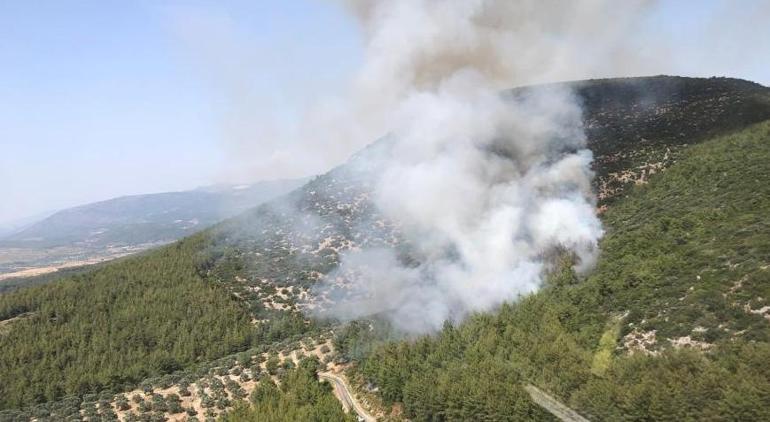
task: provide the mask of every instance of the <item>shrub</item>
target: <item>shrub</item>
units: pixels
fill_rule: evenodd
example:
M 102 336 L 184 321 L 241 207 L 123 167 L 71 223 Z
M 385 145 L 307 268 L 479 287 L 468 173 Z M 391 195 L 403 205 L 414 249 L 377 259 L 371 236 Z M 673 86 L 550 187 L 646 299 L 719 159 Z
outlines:
M 118 410 L 124 411 L 129 409 L 130 407 L 128 400 L 124 394 L 122 394 L 117 397 L 115 404 Z
M 277 355 L 272 355 L 267 359 L 266 364 L 266 371 L 271 375 L 275 375 L 280 364 L 280 361 Z

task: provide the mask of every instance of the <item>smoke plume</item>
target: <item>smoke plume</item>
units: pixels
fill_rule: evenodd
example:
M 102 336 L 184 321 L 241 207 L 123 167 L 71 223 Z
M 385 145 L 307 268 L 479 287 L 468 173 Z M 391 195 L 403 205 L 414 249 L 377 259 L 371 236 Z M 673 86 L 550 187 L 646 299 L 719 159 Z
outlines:
M 388 127 L 390 146 L 381 156 L 370 157 L 376 170 L 373 199 L 382 215 L 398 224 L 411 252 L 408 263 L 392 249 L 368 249 L 348 252 L 341 257 L 341 266 L 318 288 L 323 292 L 334 288 L 332 280 L 345 276 L 351 283 L 328 311 L 339 318 L 350 319 L 375 314 L 386 317 L 401 331 L 420 333 L 438 329 L 445 320 L 458 321 L 473 311 L 484 311 L 539 288 L 546 266 L 543 257 L 554 250 L 568 250 L 577 257 L 577 271 L 589 268 L 597 255 L 597 243 L 602 234 L 591 189 L 591 152 L 586 149 L 580 107 L 570 92 L 553 85 L 505 96 L 499 90 L 532 76 L 531 68 L 557 72 L 562 63 L 547 63 L 564 56 L 544 54 L 558 50 L 558 40 L 552 46 L 546 35 L 570 31 L 573 8 L 560 2 L 485 0 L 453 1 L 424 0 L 350 1 L 350 9 L 357 15 L 367 38 L 366 60 L 355 90 L 355 102 L 372 125 Z

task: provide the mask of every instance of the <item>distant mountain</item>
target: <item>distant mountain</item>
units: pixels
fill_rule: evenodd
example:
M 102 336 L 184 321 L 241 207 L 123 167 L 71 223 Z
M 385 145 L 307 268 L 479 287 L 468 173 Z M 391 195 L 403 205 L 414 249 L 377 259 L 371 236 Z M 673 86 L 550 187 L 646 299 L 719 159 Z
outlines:
M 59 211 L 37 221 L 30 219 L 0 232 L 0 280 L 9 277 L 24 277 L 47 273 L 61 268 L 91 264 L 109 259 L 123 256 L 184 237 L 284 194 L 304 184 L 308 179 L 266 181 L 245 185 L 215 185 L 187 191 L 127 196 L 79 206 Z
M 52 215 L 56 211 L 48 211 L 42 212 L 32 215 L 25 216 L 25 217 L 0 223 L 0 240 L 1 240 L 29 227 L 30 226 Z
M 170 241 L 183 237 L 290 191 L 302 185 L 305 179 L 258 182 L 250 185 L 219 185 L 187 191 L 126 196 L 65 209 L 10 235 L 0 240 L 0 246 L 12 247 L 49 247 L 74 245 L 92 247 L 117 246 Z

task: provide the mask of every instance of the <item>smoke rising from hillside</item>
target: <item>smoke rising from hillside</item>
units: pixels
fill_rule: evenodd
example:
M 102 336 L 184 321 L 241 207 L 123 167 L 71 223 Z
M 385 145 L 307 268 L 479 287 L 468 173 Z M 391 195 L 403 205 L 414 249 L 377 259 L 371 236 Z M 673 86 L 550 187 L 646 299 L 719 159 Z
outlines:
M 314 36 L 317 28 L 290 28 L 266 41 L 241 22 L 242 11 L 217 3 L 218 7 L 186 6 L 173 14 L 172 31 L 184 47 L 182 51 L 217 96 L 212 108 L 220 115 L 222 146 L 229 160 L 219 180 L 238 184 L 263 179 L 302 177 L 326 171 L 395 127 L 393 111 L 413 87 L 428 87 L 465 65 L 482 73 L 498 89 L 558 81 L 608 77 L 674 74 L 685 76 L 726 76 L 755 78 L 767 85 L 765 57 L 770 45 L 765 23 L 770 15 L 770 8 L 765 0 L 748 0 L 739 4 L 725 0 L 694 8 L 681 2 L 588 0 L 520 0 L 507 2 L 482 0 L 406 1 L 327 0 L 331 5 L 342 5 L 358 20 L 364 39 L 360 56 L 358 39 L 318 36 L 319 47 L 296 51 L 293 47 Z M 318 64 L 314 67 L 292 55 L 300 51 Z M 335 24 L 349 30 L 345 17 Z M 359 73 L 348 64 L 364 63 Z M 756 54 L 744 54 L 748 44 Z M 296 68 L 287 64 L 297 61 Z
M 402 331 L 420 333 L 438 329 L 445 320 L 459 321 L 471 312 L 487 310 L 539 288 L 546 264 L 543 257 L 555 250 L 572 251 L 578 259 L 578 271 L 589 267 L 594 261 L 602 231 L 591 190 L 591 152 L 586 149 L 580 108 L 571 93 L 552 86 L 508 98 L 501 97 L 500 90 L 530 76 L 530 68 L 552 69 L 542 61 L 561 59 L 547 54 L 559 51 L 559 43 L 546 36 L 553 29 L 571 30 L 574 9 L 559 2 L 484 0 L 453 2 L 430 0 L 395 0 L 350 2 L 367 36 L 366 61 L 357 82 L 354 99 L 364 122 L 388 127 L 392 144 L 385 156 L 372 158 L 378 170 L 374 184 L 374 200 L 384 216 L 398 223 L 415 261 L 405 265 L 391 249 L 373 249 L 345 253 L 338 271 L 326 279 L 352 274 L 350 290 L 331 307 L 330 313 L 345 320 L 373 314 L 383 315 Z

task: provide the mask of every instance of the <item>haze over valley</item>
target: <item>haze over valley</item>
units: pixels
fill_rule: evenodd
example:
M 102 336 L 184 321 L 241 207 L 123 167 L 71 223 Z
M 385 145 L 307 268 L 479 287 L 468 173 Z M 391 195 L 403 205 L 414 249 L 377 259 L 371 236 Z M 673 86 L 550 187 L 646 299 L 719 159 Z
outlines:
M 121 197 L 59 211 L 37 221 L 33 220 L 0 236 L 0 280 L 5 279 L 40 275 L 65 268 L 78 267 L 128 255 L 162 245 L 196 232 L 276 197 L 285 194 L 304 183 L 304 179 L 292 180 L 283 180 L 237 185 L 222 185 L 199 188 L 189 191 Z

